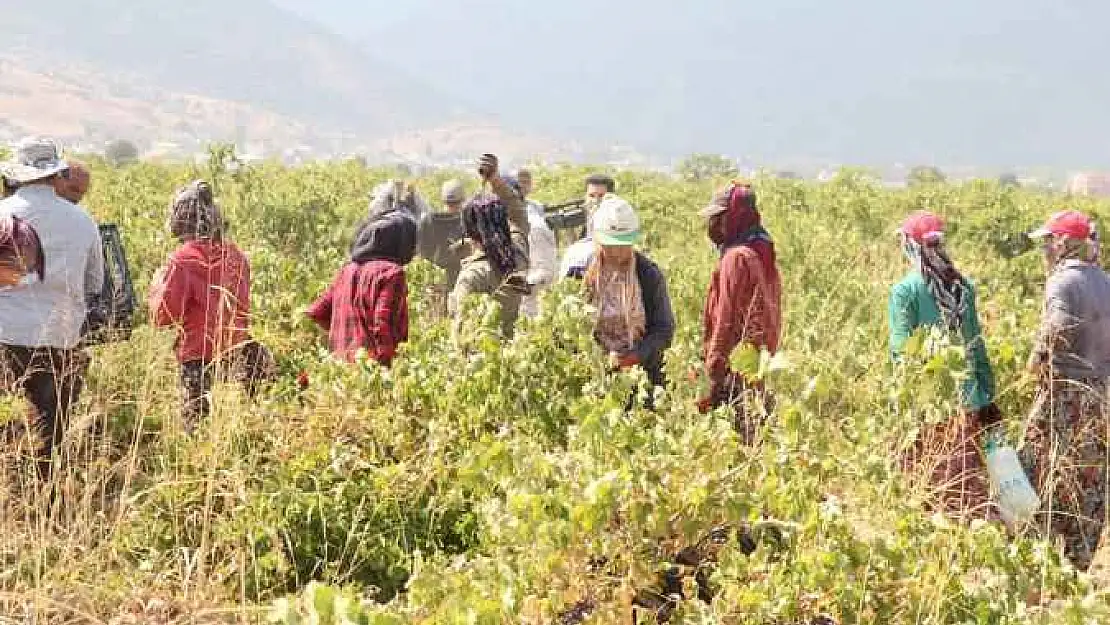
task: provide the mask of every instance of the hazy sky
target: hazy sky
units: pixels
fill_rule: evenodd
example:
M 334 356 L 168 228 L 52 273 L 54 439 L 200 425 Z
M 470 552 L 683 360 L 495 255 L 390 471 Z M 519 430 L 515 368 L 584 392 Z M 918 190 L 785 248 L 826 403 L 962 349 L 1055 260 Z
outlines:
M 499 116 L 507 124 L 618 141 L 665 152 L 713 151 L 764 158 L 819 158 L 858 162 L 927 162 L 1013 166 L 1044 164 L 1086 166 L 1110 161 L 1110 124 L 1100 125 L 1110 102 L 1110 88 L 1103 65 L 1110 48 L 1103 29 L 1110 19 L 1110 3 L 1105 0 L 683 0 L 562 0 L 555 2 L 500 0 L 319 0 L 309 3 L 275 0 L 361 43 L 369 52 L 467 104 Z

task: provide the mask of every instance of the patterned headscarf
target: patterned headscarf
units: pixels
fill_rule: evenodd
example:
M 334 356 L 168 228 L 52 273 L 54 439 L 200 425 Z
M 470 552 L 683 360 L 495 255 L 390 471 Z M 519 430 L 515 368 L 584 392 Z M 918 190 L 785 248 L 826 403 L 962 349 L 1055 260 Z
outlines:
M 966 283 L 962 275 L 956 268 L 944 248 L 942 232 L 930 232 L 916 237 L 900 230 L 903 253 L 922 275 L 929 291 L 942 315 L 946 327 L 953 331 L 961 331 L 969 302 Z
M 224 234 L 225 225 L 222 215 L 214 199 L 212 189 L 206 181 L 196 180 L 178 191 L 170 206 L 169 229 L 173 235 L 183 240 L 197 239 L 204 240 L 220 240 Z
M 515 267 L 514 254 L 506 208 L 497 196 L 488 192 L 481 192 L 466 203 L 462 210 L 462 219 L 464 234 L 469 238 L 479 242 L 485 255 L 496 271 L 502 274 L 510 274 Z

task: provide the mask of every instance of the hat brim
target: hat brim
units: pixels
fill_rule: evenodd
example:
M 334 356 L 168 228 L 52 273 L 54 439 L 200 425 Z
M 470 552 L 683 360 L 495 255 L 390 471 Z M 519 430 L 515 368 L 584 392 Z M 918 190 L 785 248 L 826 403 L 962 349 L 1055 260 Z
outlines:
M 1031 239 L 1037 239 L 1052 236 L 1053 233 L 1048 228 L 1042 227 L 1028 233 L 1026 236 Z
M 641 233 L 637 232 L 622 234 L 608 234 L 597 232 L 595 229 L 594 236 L 598 244 L 605 246 L 630 246 L 636 244 L 640 239 Z
M 16 183 L 23 184 L 45 179 L 69 169 L 69 165 L 64 161 L 58 161 L 53 164 L 44 168 L 38 168 L 18 163 L 11 162 L 0 164 L 0 173 L 7 179 Z

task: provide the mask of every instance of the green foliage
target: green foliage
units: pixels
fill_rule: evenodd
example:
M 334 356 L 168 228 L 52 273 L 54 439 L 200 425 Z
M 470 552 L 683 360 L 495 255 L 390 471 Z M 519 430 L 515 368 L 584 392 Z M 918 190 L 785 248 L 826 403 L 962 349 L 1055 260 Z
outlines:
M 908 186 L 933 185 L 945 182 L 946 178 L 942 171 L 938 168 L 934 166 L 914 166 L 907 175 L 906 182 Z
M 721 155 L 709 154 L 695 154 L 688 157 L 679 164 L 676 169 L 677 173 L 686 180 L 699 181 L 736 176 L 738 172 L 735 162 Z
M 116 166 L 120 166 L 134 163 L 138 160 L 140 155 L 138 149 L 132 142 L 122 139 L 118 139 L 109 142 L 105 147 L 105 156 L 109 162 Z
M 163 227 L 172 190 L 198 176 L 214 181 L 234 239 L 253 260 L 253 333 L 276 353 L 282 378 L 253 404 L 231 385 L 216 387 L 213 417 L 190 439 L 180 433 L 172 335 L 141 325 L 129 343 L 97 348 L 77 423 L 100 422 L 94 453 L 73 454 L 66 489 L 78 493 L 59 528 L 21 514 L 32 499 L 10 498 L 0 523 L 0 591 L 78 598 L 106 623 L 137 587 L 211 602 L 219 609 L 270 610 L 276 623 L 548 623 L 581 608 L 592 623 L 628 623 L 633 598 L 675 566 L 675 555 L 718 526 L 772 528 L 775 539 L 750 548 L 732 536 L 712 561 L 695 567 L 715 594 L 710 604 L 689 598 L 675 604 L 672 622 L 807 623 L 824 614 L 841 623 L 1081 623 L 1106 618 L 1106 603 L 1047 543 L 1029 535 L 1009 539 L 994 525 L 961 526 L 924 513 L 924 498 L 901 475 L 897 458 L 919 428 L 956 412 L 956 389 L 966 370 L 962 351 L 942 335 L 918 334 L 903 364 L 892 366 L 886 346 L 887 290 L 907 268 L 890 233 L 908 211 L 934 209 L 950 221 L 952 257 L 976 283 L 988 349 L 999 380 L 999 402 L 1016 432 L 1033 394 L 1018 376 L 1036 325 L 1043 269 L 1011 239 L 1066 203 L 1062 197 L 985 182 L 886 190 L 869 172 L 846 169 L 826 184 L 768 177 L 753 180 L 784 276 L 786 337 L 780 356 L 738 351 L 733 364 L 767 380 L 779 403 L 755 447 L 741 445 L 726 409 L 702 416 L 694 408 L 700 389 L 687 375 L 700 362 L 701 310 L 715 254 L 695 213 L 712 195 L 714 180 L 625 172 L 616 175 L 621 192 L 642 212 L 645 252 L 664 268 L 679 325 L 666 363 L 671 386 L 657 398 L 658 411 L 623 410 L 630 394 L 647 392 L 643 371 L 611 374 L 590 333 L 591 318 L 575 282 L 562 283 L 545 295 L 542 315 L 521 322 L 512 342 L 497 341 L 495 306 L 486 298 L 473 301 L 458 345 L 428 295 L 442 273 L 421 259 L 408 266 L 412 334 L 392 369 L 333 363 L 323 351 L 323 336 L 302 314 L 340 267 L 371 188 L 396 172 L 349 162 L 295 167 L 236 163 L 233 151 L 216 146 L 204 163 L 175 166 L 140 163 L 117 169 L 95 160 L 89 208 L 99 220 L 120 223 L 140 293 L 174 244 Z M 581 196 L 585 169 L 563 167 L 536 171 L 538 201 Z M 461 172 L 444 172 L 415 181 L 433 199 L 443 179 Z M 1105 217 L 1107 206 L 1092 201 L 1079 207 Z M 302 370 L 310 382 L 302 391 L 295 381 Z M 0 420 L 17 413 L 4 402 Z

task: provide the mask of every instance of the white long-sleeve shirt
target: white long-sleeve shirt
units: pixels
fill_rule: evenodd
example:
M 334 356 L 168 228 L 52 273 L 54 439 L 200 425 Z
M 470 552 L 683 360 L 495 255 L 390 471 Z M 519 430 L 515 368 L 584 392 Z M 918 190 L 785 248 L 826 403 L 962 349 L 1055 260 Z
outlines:
M 21 188 L 12 196 L 0 202 L 0 214 L 17 216 L 26 220 L 34 227 L 41 241 L 45 262 L 44 280 L 0 291 L 0 343 L 28 347 L 74 348 L 79 342 L 88 311 L 87 299 L 89 295 L 99 293 L 104 280 L 104 262 L 99 230 L 92 218 L 79 207 L 58 196 L 50 184 L 31 184 Z
M 529 283 L 533 285 L 533 292 L 522 300 L 521 310 L 526 316 L 533 317 L 539 313 L 539 302 L 542 291 L 546 289 L 554 282 L 558 265 L 557 252 L 557 243 L 554 231 L 548 226 L 544 214 L 544 206 L 529 199 L 526 203 L 530 230 L 528 237 L 529 243 L 530 264 L 528 278 Z

